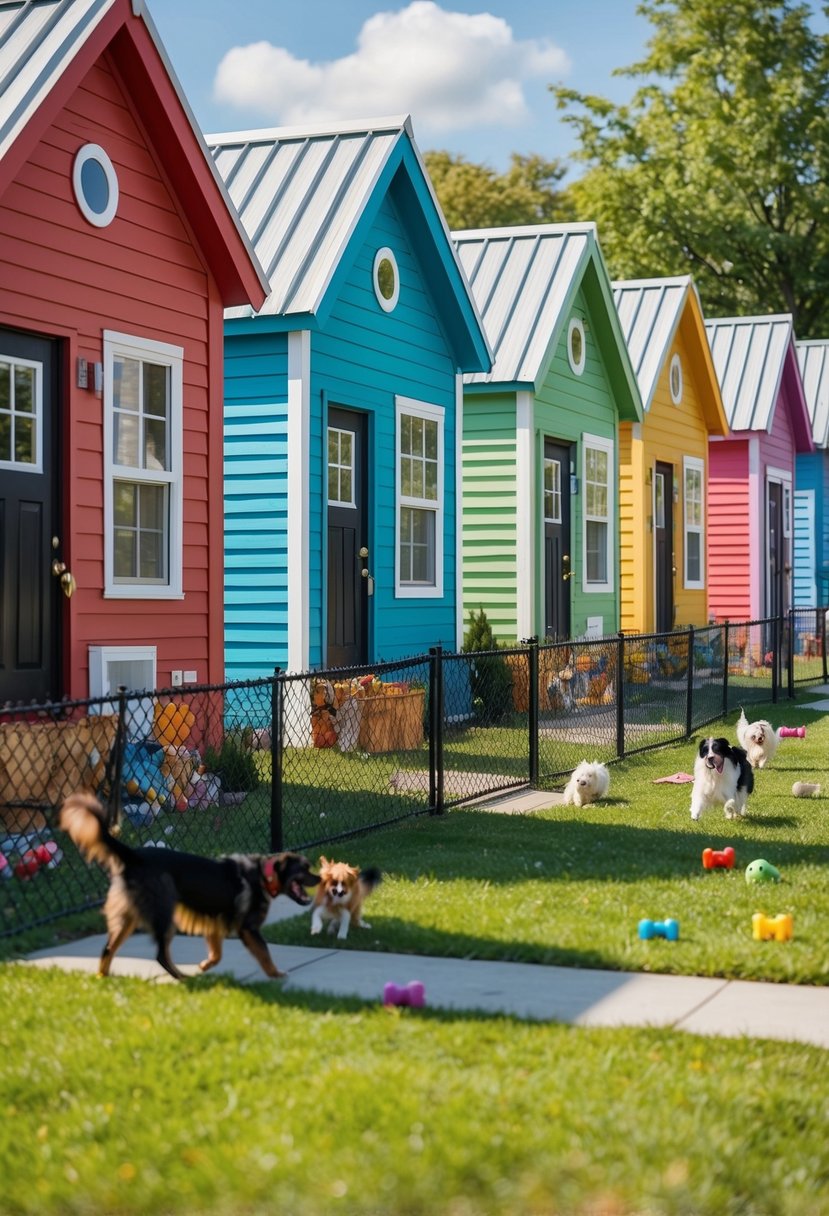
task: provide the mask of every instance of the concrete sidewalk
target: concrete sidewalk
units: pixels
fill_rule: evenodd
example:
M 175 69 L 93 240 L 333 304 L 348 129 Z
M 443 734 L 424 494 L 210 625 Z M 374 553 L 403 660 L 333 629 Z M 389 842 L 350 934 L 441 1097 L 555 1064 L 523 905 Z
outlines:
M 744 1036 L 796 1041 L 829 1048 L 829 988 L 543 966 L 342 950 L 333 945 L 286 946 L 271 945 L 271 952 L 279 967 L 289 974 L 281 983 L 286 991 L 308 991 L 380 1002 L 386 981 L 404 984 L 414 979 L 424 982 L 427 1006 L 440 1009 L 508 1015 L 523 1019 L 561 1022 L 583 1027 L 651 1026 L 726 1037 Z M 98 935 L 31 955 L 26 964 L 95 974 L 105 935 Z M 173 982 L 155 961 L 155 946 L 145 934 L 135 934 L 121 950 L 112 965 L 112 977 L 132 976 L 163 982 Z M 223 961 L 211 974 L 231 976 L 240 983 L 269 982 L 240 942 L 226 941 Z M 206 955 L 202 939 L 178 936 L 173 943 L 173 958 L 187 975 L 197 974 L 197 963 Z M 295 906 L 280 897 L 272 906 L 272 920 L 295 914 Z

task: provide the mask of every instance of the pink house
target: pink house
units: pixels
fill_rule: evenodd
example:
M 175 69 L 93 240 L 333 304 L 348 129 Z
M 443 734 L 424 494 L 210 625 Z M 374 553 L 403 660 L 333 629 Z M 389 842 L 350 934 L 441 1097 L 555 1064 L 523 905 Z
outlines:
M 794 471 L 796 454 L 814 451 L 811 426 L 798 367 L 792 318 L 786 315 L 709 320 L 706 326 L 731 434 L 709 439 L 708 552 L 709 574 L 709 612 L 712 619 L 742 621 L 784 614 L 792 604 L 792 543 Z

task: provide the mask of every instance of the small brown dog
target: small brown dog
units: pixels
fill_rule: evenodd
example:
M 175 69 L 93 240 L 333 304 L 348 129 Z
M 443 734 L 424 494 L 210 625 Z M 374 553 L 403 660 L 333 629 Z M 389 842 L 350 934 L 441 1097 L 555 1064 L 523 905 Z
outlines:
M 338 940 L 345 940 L 351 923 L 364 928 L 372 927 L 362 919 L 362 906 L 365 899 L 381 881 L 381 872 L 375 867 L 361 870 L 342 862 L 334 862 L 320 856 L 320 880 L 314 895 L 311 929 L 312 936 L 320 933 L 324 922 L 329 921 L 329 934 L 338 926 Z

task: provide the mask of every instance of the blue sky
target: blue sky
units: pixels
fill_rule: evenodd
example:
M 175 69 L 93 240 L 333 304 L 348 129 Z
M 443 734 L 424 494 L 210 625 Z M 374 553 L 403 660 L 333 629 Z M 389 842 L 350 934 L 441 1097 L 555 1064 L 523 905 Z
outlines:
M 420 149 L 444 148 L 503 171 L 512 151 L 566 158 L 574 143 L 546 86 L 553 81 L 622 101 L 632 91 L 632 82 L 612 77 L 613 69 L 639 60 L 651 28 L 636 12 L 636 0 L 385 0 L 186 0 L 149 0 L 150 11 L 199 124 L 207 133 L 411 112 Z

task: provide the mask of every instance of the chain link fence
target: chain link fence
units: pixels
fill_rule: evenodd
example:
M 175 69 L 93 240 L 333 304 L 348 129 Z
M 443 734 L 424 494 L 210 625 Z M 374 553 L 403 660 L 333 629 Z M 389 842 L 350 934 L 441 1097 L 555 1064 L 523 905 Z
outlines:
M 664 635 L 624 636 L 539 645 L 535 638 L 515 647 L 456 654 L 435 647 L 429 654 L 367 668 L 305 673 L 223 685 L 126 692 L 104 699 L 0 708 L 0 937 L 100 904 L 106 885 L 100 869 L 86 865 L 56 829 L 57 810 L 66 795 L 82 788 L 100 797 L 113 828 L 132 844 L 209 854 L 309 849 L 409 818 L 523 787 L 559 789 L 580 759 L 610 761 L 687 738 L 707 723 L 743 707 L 792 696 L 796 685 L 826 680 L 826 609 L 793 610 L 788 617 L 680 630 Z

